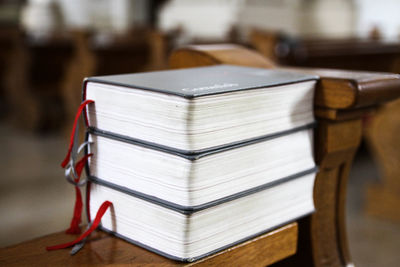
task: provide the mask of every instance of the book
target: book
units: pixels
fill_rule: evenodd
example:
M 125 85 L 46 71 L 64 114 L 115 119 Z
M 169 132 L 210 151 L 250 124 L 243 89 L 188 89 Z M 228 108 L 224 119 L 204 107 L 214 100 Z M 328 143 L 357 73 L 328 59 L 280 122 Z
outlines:
M 161 205 L 151 202 L 128 193 L 95 183 L 90 183 L 90 196 L 89 213 L 92 219 L 96 212 L 105 199 L 113 203 L 112 211 L 105 213 L 102 219 L 101 229 L 127 241 L 174 260 L 190 262 L 194 261 L 255 237 L 307 215 L 314 211 L 313 200 L 313 187 L 315 176 L 314 172 L 303 176 L 291 178 L 254 193 L 204 209 L 196 211 L 183 211 L 167 205 Z
M 127 139 L 118 138 L 113 135 L 109 136 L 100 132 L 90 131 L 88 139 L 92 144 L 88 152 L 94 154 L 89 160 L 88 177 L 92 180 L 115 188 L 119 187 L 131 192 L 138 196 L 161 203 L 165 202 L 182 210 L 191 210 L 200 207 L 206 207 L 215 202 L 220 202 L 227 198 L 233 198 L 255 188 L 262 187 L 279 180 L 315 168 L 313 153 L 313 142 L 312 125 L 307 125 L 286 133 L 274 135 L 206 152 L 190 155 L 168 150 L 158 147 L 150 146 Z
M 135 74 L 128 74 L 87 78 L 84 82 L 83 91 L 84 100 L 95 101 L 86 110 L 86 120 L 88 124 L 87 140 L 90 145 L 86 152 L 91 155 L 86 166 L 87 175 L 90 181 L 88 188 L 88 216 L 92 219 L 105 201 L 112 202 L 112 209 L 104 213 L 101 223 L 101 229 L 133 243 L 175 260 L 191 262 L 268 231 L 313 212 L 313 185 L 317 169 L 313 156 L 313 100 L 314 88 L 318 77 L 282 71 L 223 65 L 218 66 Z
M 83 98 L 95 100 L 95 105 L 87 108 L 88 127 L 110 135 L 114 134 L 145 143 L 188 154 L 193 154 L 286 131 L 309 124 L 314 121 L 312 103 L 315 84 L 318 77 L 292 72 L 225 65 L 143 73 L 92 77 L 85 79 L 83 87 Z

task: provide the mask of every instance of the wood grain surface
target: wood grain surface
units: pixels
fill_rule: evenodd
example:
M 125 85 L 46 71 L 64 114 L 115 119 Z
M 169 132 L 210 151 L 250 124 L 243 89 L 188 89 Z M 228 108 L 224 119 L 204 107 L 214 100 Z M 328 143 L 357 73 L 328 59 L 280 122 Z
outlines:
M 318 122 L 315 145 L 317 163 L 321 168 L 317 175 L 314 190 L 315 213 L 309 217 L 299 221 L 299 249 L 296 255 L 281 262 L 277 266 L 347 266 L 352 265 L 347 243 L 345 220 L 345 209 L 346 191 L 348 175 L 353 158 L 361 140 L 361 134 L 362 116 L 385 101 L 389 101 L 400 96 L 400 76 L 395 74 L 366 72 L 342 71 L 318 69 L 292 68 L 283 68 L 278 66 L 279 69 L 303 72 L 319 75 L 321 79 L 316 88 L 315 109 Z M 182 68 L 192 66 L 194 61 L 200 65 L 228 64 L 247 65 L 242 63 L 246 54 L 241 52 L 244 48 L 235 51 L 234 47 L 230 47 L 224 51 L 224 47 L 213 47 L 208 54 L 208 47 L 182 47 L 183 54 L 178 50 L 170 57 L 170 66 L 176 68 Z M 224 54 L 223 58 L 217 55 L 222 50 Z M 203 58 L 207 59 L 199 62 Z M 270 68 L 275 66 L 265 66 Z
M 392 73 L 373 72 L 365 71 L 352 71 L 328 69 L 308 68 L 290 68 L 286 67 L 280 69 L 312 74 L 320 76 L 321 80 L 316 91 L 315 104 L 322 107 L 337 109 L 349 109 L 372 106 L 398 98 L 400 95 L 399 89 L 400 85 L 400 75 Z
M 220 64 L 229 64 L 265 68 L 276 68 L 284 70 L 301 72 L 320 76 L 321 80 L 317 87 L 315 99 L 315 104 L 321 107 L 335 109 L 350 109 L 371 106 L 400 97 L 400 75 L 396 74 L 375 72 L 359 71 L 348 71 L 328 69 L 308 68 L 297 68 L 276 66 L 273 62 L 268 60 L 255 52 L 236 45 L 193 45 L 184 47 L 176 51 L 171 55 L 169 63 L 171 68 L 182 68 Z
M 351 261 L 347 246 L 345 222 L 345 202 L 348 174 L 353 157 L 361 139 L 361 118 L 366 110 L 354 108 L 376 106 L 383 102 L 400 96 L 399 76 L 389 74 L 373 74 L 360 77 L 358 72 L 334 72 L 325 71 L 322 81 L 317 88 L 317 95 L 322 94 L 316 102 L 319 116 L 315 142 L 316 158 L 320 168 L 315 184 L 314 193 L 314 200 L 317 211 L 312 215 L 298 221 L 299 232 L 298 249 L 296 254 L 291 256 L 295 251 L 297 232 L 297 224 L 292 224 L 203 260 L 195 263 L 196 265 L 213 266 L 265 266 L 284 258 L 277 266 L 351 266 Z M 45 252 L 43 246 L 73 239 L 62 234 L 56 234 L 1 250 L 0 255 L 0 265 L 17 265 L 38 262 L 42 265 L 76 264 L 85 265 L 104 264 L 144 266 L 179 266 L 180 263 L 173 262 L 145 250 L 99 232 L 98 234 L 91 237 L 92 241 L 77 255 L 72 257 L 65 251 Z M 190 46 L 174 52 L 169 60 L 172 68 L 180 68 L 220 64 L 230 64 L 270 68 L 274 66 L 271 62 L 254 52 L 237 46 Z
M 63 232 L 53 234 L 30 241 L 14 246 L 0 249 L 0 266 L 27 266 L 31 265 L 40 266 L 64 266 L 81 265 L 88 266 L 109 265 L 118 266 L 122 265 L 137 266 L 228 266 L 265 266 L 292 255 L 296 252 L 297 240 L 297 223 L 292 223 L 258 237 L 252 240 L 238 245 L 194 263 L 184 263 L 173 261 L 100 231 L 93 233 L 83 249 L 73 256 L 69 255 L 69 249 L 53 251 L 49 252 L 45 250 L 46 246 L 52 245 L 73 240 L 74 236 L 64 234 Z
M 244 66 L 266 68 L 271 68 L 276 67 L 274 63 L 268 59 L 251 50 L 242 47 L 237 45 L 229 44 L 224 44 L 220 45 L 190 45 L 174 51 L 171 55 L 169 61 L 169 67 L 173 69 L 205 66 L 219 64 L 230 64 Z
M 369 117 L 365 132 L 367 143 L 372 150 L 374 158 L 379 165 L 380 175 L 381 175 L 379 183 L 370 184 L 366 194 L 366 211 L 368 214 L 395 222 L 400 223 L 400 144 L 399 140 L 400 128 L 400 100 L 397 100 L 379 109 L 374 116 Z

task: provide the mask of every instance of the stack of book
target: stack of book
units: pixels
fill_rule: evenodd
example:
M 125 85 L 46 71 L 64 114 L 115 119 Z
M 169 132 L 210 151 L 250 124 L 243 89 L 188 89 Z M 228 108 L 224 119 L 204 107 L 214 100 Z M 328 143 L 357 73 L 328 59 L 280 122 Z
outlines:
M 133 243 L 175 260 L 193 261 L 254 237 L 313 212 L 313 187 L 316 168 L 313 156 L 313 95 L 317 77 L 303 74 L 272 70 L 224 65 L 219 66 L 86 78 L 83 88 L 84 99 L 94 100 L 94 105 L 90 105 L 86 112 L 88 127 L 87 139 L 92 143 L 88 152 L 93 153 L 87 166 L 87 173 L 90 180 L 88 214 L 93 218 L 100 205 L 106 200 L 113 202 L 113 208 L 102 217 L 101 229 Z

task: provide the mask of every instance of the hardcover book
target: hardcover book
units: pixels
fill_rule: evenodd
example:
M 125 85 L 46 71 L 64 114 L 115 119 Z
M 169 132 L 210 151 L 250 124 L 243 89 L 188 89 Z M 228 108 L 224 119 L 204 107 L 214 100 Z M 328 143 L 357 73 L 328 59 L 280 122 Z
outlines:
M 267 187 L 244 196 L 203 209 L 188 211 L 178 209 L 172 206 L 151 202 L 128 192 L 113 189 L 107 186 L 91 182 L 89 189 L 90 193 L 89 216 L 93 218 L 103 201 L 107 200 L 113 203 L 112 211 L 105 213 L 102 219 L 101 229 L 128 241 L 162 255 L 175 260 L 191 262 L 262 234 L 314 212 L 313 197 L 313 188 L 315 173 L 309 173 L 302 176 L 295 176 L 271 184 Z
M 128 74 L 87 78 L 84 83 L 83 91 L 84 100 L 90 99 L 95 102 L 86 109 L 86 118 L 88 125 L 87 140 L 91 144 L 87 151 L 91 156 L 87 165 L 87 174 L 91 182 L 88 188 L 88 215 L 92 218 L 105 200 L 112 202 L 112 210 L 104 213 L 101 228 L 105 231 L 170 258 L 183 261 L 193 261 L 248 239 L 313 212 L 313 186 L 316 169 L 313 157 L 313 95 L 317 77 L 282 71 L 224 65 L 218 66 L 135 74 Z
M 88 127 L 104 133 L 113 134 L 145 143 L 158 146 L 188 154 L 201 152 L 286 131 L 309 124 L 314 121 L 312 105 L 314 89 L 317 77 L 315 76 L 283 71 L 225 65 L 134 74 L 127 74 L 87 78 L 84 82 L 83 91 L 84 99 L 95 100 L 95 105 L 87 108 Z
M 145 145 L 139 142 L 134 142 L 128 139 L 119 139 L 114 136 L 109 136 L 96 132 L 90 132 L 88 139 L 92 144 L 89 150 L 93 155 L 89 160 L 88 177 L 93 181 L 116 188 L 121 188 L 134 194 L 160 203 L 164 202 L 183 210 L 190 210 L 202 207 L 207 207 L 211 204 L 243 195 L 248 191 L 267 185 L 293 175 L 315 169 L 313 154 L 313 137 L 311 125 L 307 125 L 285 134 L 280 134 L 202 153 L 188 155 L 155 147 Z

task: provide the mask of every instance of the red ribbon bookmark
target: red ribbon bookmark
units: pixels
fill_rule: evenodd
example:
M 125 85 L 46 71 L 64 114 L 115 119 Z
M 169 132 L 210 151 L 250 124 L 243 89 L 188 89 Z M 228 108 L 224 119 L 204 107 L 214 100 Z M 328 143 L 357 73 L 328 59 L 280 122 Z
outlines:
M 84 100 L 79 107 L 76 115 L 71 134 L 70 142 L 67 154 L 61 165 L 64 169 L 69 164 L 67 172 L 66 170 L 67 180 L 70 181 L 75 186 L 76 198 L 73 217 L 69 229 L 65 230 L 67 234 L 78 234 L 82 231 L 79 226 L 81 222 L 81 216 L 83 207 L 82 194 L 79 186 L 85 184 L 79 181 L 84 167 L 89 159 L 93 154 L 87 154 L 81 158 L 78 162 L 75 163 L 75 157 L 79 154 L 80 148 L 77 149 L 78 136 L 79 134 L 78 130 L 79 126 L 78 124 L 80 116 L 87 105 L 95 102 L 92 100 Z M 76 245 L 71 253 L 75 254 L 79 249 L 83 247 L 84 241 L 88 235 L 96 229 L 100 222 L 103 215 L 112 204 L 111 202 L 105 201 L 100 207 L 93 222 L 89 225 L 90 227 L 78 238 L 72 242 L 46 247 L 47 250 L 55 250 L 65 248 Z
M 92 100 L 84 100 L 80 105 L 77 111 L 71 133 L 69 148 L 67 154 L 61 165 L 64 169 L 70 161 L 71 166 L 68 167 L 73 169 L 72 170 L 73 177 L 68 177 L 71 182 L 75 185 L 76 199 L 74 207 L 74 212 L 73 217 L 71 221 L 69 229 L 66 230 L 66 233 L 71 234 L 79 234 L 81 231 L 79 225 L 81 222 L 81 217 L 83 204 L 81 192 L 79 183 L 82 171 L 88 159 L 92 154 L 85 155 L 83 158 L 76 163 L 74 162 L 76 157 L 75 153 L 79 153 L 79 151 L 76 151 L 77 144 L 74 143 L 78 141 L 78 134 L 79 136 L 78 127 L 79 119 L 83 111 L 87 105 L 95 102 Z M 71 155 L 73 151 L 75 155 Z
M 80 160 L 76 163 L 75 168 L 75 169 L 77 176 L 74 180 L 75 184 L 76 199 L 74 208 L 74 212 L 73 217 L 71 221 L 69 229 L 65 230 L 67 234 L 79 234 L 81 231 L 79 225 L 81 222 L 81 218 L 83 203 L 82 198 L 81 191 L 78 184 L 79 181 L 84 167 L 87 161 L 93 154 L 92 153 L 86 155 Z
M 105 201 L 99 208 L 97 212 L 96 216 L 92 223 L 92 224 L 88 230 L 87 230 L 80 236 L 75 240 L 70 242 L 53 246 L 46 247 L 46 250 L 50 251 L 51 250 L 56 250 L 70 247 L 80 242 L 92 233 L 98 226 L 101 221 L 101 219 L 107 210 L 112 204 L 110 201 Z
M 74 141 L 75 133 L 80 116 L 81 116 L 82 112 L 87 105 L 95 102 L 92 100 L 84 100 L 86 101 L 82 102 L 78 109 L 74 122 L 70 138 L 70 142 L 68 151 L 66 156 L 64 160 L 62 161 L 61 165 L 64 169 L 66 167 L 70 159 L 73 146 L 74 145 Z

